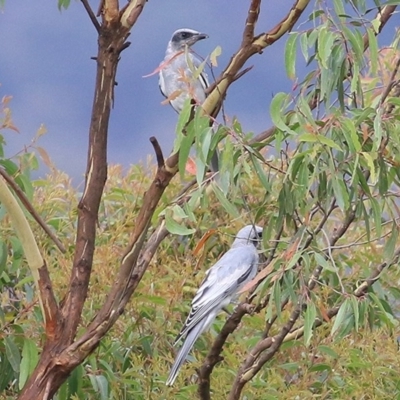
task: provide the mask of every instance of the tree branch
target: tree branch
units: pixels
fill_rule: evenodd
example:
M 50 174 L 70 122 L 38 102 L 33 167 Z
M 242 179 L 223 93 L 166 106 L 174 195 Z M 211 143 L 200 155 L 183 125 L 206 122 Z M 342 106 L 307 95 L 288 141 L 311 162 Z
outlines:
M 241 47 L 244 47 L 250 45 L 254 38 L 254 33 L 257 21 L 259 16 L 260 10 L 261 0 L 252 0 L 248 11 L 248 15 L 246 21 L 245 29 L 244 29 L 242 42 Z
M 126 4 L 122 9 L 120 13 L 120 21 L 122 26 L 129 30 L 130 30 L 137 20 L 143 10 L 146 0 L 132 0 Z
M 160 146 L 156 138 L 157 137 L 152 136 L 151 138 L 150 136 L 150 141 L 153 146 L 156 156 L 158 168 L 160 169 L 164 167 L 164 158 L 161 147 Z
M 89 4 L 87 0 L 81 0 L 82 3 L 94 26 L 97 32 L 100 33 L 101 26 Z

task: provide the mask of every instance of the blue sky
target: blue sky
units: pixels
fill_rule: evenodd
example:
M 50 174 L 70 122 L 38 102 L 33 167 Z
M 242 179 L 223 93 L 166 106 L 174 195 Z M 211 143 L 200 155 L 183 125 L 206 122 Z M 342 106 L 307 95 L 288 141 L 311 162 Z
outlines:
M 40 145 L 46 148 L 58 168 L 66 172 L 81 182 L 85 171 L 87 148 L 87 137 L 93 96 L 95 76 L 95 62 L 89 58 L 96 55 L 97 45 L 96 32 L 79 1 L 72 1 L 68 10 L 60 12 L 57 7 L 57 1 L 38 2 L 17 0 L 7 0 L 0 14 L 0 96 L 13 95 L 11 106 L 15 123 L 21 133 L 6 132 L 7 154 L 11 155 L 29 142 L 43 122 L 49 132 L 40 141 Z M 169 153 L 172 147 L 177 116 L 171 107 L 160 104 L 163 99 L 159 91 L 157 77 L 142 78 L 154 70 L 163 58 L 167 43 L 173 31 L 184 26 L 208 33 L 209 39 L 199 42 L 194 49 L 204 57 L 218 45 L 223 49 L 215 72 L 216 77 L 239 46 L 249 1 L 215 0 L 194 1 L 180 0 L 149 0 L 129 39 L 133 43 L 122 54 L 117 76 L 118 85 L 115 91 L 115 106 L 112 113 L 109 134 L 109 163 L 122 163 L 125 167 L 145 160 L 153 151 L 148 139 L 153 135 L 158 138 L 165 153 Z M 284 39 L 266 49 L 263 54 L 254 56 L 247 65 L 255 65 L 253 69 L 229 89 L 225 105 L 226 114 L 230 117 L 238 116 L 245 131 L 260 132 L 270 126 L 269 105 L 273 95 L 280 91 L 291 91 L 292 83 L 286 76 L 284 65 Z M 258 25 L 257 33 L 271 29 L 289 10 L 293 1 L 281 0 L 278 7 L 276 2 L 268 1 L 264 2 Z M 311 10 L 311 6 L 301 20 L 305 20 Z M 93 8 L 97 9 L 97 2 L 91 1 Z

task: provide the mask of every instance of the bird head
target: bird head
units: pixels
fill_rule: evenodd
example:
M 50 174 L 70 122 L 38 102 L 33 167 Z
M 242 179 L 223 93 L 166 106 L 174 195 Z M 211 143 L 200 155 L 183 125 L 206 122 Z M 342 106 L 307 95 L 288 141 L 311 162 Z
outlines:
M 182 50 L 186 47 L 184 46 L 190 47 L 200 40 L 208 38 L 208 35 L 188 28 L 182 28 L 184 29 L 179 29 L 173 33 L 172 37 L 170 41 L 170 45 L 177 51 Z
M 259 242 L 262 237 L 263 228 L 259 226 L 255 225 L 248 225 L 244 227 L 237 233 L 234 243 L 248 243 L 250 242 L 256 246 Z

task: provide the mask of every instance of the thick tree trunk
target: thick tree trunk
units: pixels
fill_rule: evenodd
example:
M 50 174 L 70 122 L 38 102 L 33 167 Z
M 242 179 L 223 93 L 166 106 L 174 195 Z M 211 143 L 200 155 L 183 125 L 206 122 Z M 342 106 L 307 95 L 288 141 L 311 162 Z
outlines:
M 51 399 L 75 367 L 81 363 L 97 346 L 100 340 L 96 338 L 96 342 L 93 347 L 86 351 L 81 348 L 70 347 L 75 338 L 87 292 L 92 265 L 98 209 L 107 175 L 107 134 L 117 67 L 121 51 L 126 47 L 125 42 L 127 31 L 109 23 L 109 28 L 100 28 L 98 46 L 96 86 L 91 119 L 88 161 L 85 190 L 79 205 L 78 230 L 73 268 L 68 292 L 62 302 L 52 335 L 47 335 L 46 342 L 38 364 L 19 396 L 19 400 L 40 400 Z

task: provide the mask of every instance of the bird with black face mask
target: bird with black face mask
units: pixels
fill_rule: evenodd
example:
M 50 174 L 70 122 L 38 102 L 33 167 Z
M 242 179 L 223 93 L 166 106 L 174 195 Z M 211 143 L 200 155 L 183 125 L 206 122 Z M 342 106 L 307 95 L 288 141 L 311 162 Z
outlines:
M 243 228 L 238 232 L 234 241 L 231 247 L 206 273 L 205 277 L 192 302 L 191 310 L 175 342 L 175 344 L 183 338 L 183 344 L 176 357 L 165 385 L 172 386 L 177 376 L 182 365 L 197 339 L 211 324 L 220 311 L 237 298 L 241 289 L 256 276 L 259 262 L 259 256 L 257 250 L 258 245 L 264 229 L 258 226 L 248 225 Z
M 202 104 L 207 96 L 205 92 L 209 85 L 207 74 L 202 70 L 198 77 L 194 74 L 201 64 L 201 60 L 192 52 L 191 47 L 200 40 L 208 38 L 208 35 L 191 29 L 180 29 L 175 31 L 171 39 L 168 44 L 164 60 L 160 65 L 159 78 L 159 85 L 162 93 L 169 101 L 174 110 L 179 113 L 182 111 L 184 103 L 187 98 L 192 98 L 196 104 Z
M 171 39 L 168 43 L 164 59 L 159 66 L 159 85 L 161 92 L 167 99 L 175 111 L 179 114 L 182 110 L 185 102 L 190 97 L 197 105 L 201 105 L 207 97 L 206 90 L 209 86 L 208 78 L 205 70 L 198 71 L 202 62 L 193 52 L 191 47 L 200 40 L 208 38 L 208 35 L 185 27 L 174 32 Z M 218 155 L 216 151 L 211 158 L 211 167 L 214 172 L 218 172 L 219 166 Z

